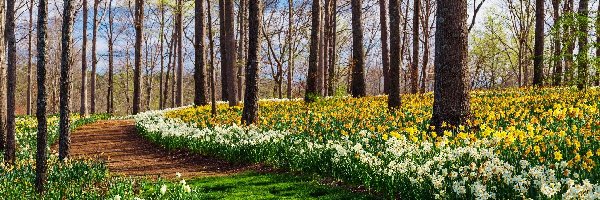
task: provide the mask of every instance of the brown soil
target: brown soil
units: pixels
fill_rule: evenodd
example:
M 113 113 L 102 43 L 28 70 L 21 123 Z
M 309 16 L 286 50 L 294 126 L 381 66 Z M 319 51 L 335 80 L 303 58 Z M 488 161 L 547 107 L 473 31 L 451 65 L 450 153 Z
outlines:
M 168 151 L 146 140 L 136 132 L 135 122 L 130 120 L 112 120 L 108 121 L 101 121 L 81 127 L 74 131 L 71 136 L 71 157 L 77 159 L 98 159 L 106 162 L 110 172 L 127 176 L 145 176 L 151 178 L 161 177 L 162 178 L 175 178 L 177 172 L 181 173 L 184 178 L 225 175 L 250 170 L 262 171 L 262 166 L 238 164 L 229 163 L 221 160 L 184 151 Z

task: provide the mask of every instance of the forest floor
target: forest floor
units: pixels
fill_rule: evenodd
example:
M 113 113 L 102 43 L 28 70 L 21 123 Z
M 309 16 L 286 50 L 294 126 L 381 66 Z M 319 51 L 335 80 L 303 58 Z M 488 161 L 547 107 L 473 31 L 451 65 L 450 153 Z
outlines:
M 182 177 L 190 178 L 229 175 L 250 170 L 255 171 L 263 167 L 256 165 L 234 164 L 225 161 L 184 151 L 168 151 L 146 140 L 136 132 L 135 122 L 131 120 L 111 120 L 109 121 L 101 121 L 91 124 L 83 126 L 74 131 L 71 136 L 71 156 L 76 159 L 91 159 L 105 161 L 111 173 L 129 176 L 143 176 L 153 178 L 174 178 L 177 173 L 181 173 Z

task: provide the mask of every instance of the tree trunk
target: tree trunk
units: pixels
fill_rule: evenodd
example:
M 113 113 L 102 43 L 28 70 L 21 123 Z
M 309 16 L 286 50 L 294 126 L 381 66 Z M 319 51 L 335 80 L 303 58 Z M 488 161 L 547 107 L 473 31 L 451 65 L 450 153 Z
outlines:
M 318 61 L 317 90 L 321 97 L 322 95 L 323 97 L 324 85 L 323 75 L 324 73 L 324 59 L 325 53 L 324 46 L 324 38 L 326 37 L 324 33 L 324 26 L 327 22 L 324 22 L 324 18 L 323 9 L 321 9 L 320 12 L 320 23 L 321 21 L 318 31 L 319 29 L 319 41 L 318 46 L 319 52 Z
M 433 113 L 431 125 L 436 127 L 436 131 L 439 132 L 446 128 L 441 125 L 446 123 L 452 127 L 456 127 L 466 124 L 470 116 L 470 107 L 467 76 L 468 71 L 467 66 L 468 45 L 467 20 L 467 0 L 436 0 L 437 4 L 435 42 L 435 57 L 434 62 L 435 76 Z
M 215 89 L 214 60 L 214 40 L 213 35 L 212 22 L 211 5 L 210 0 L 206 0 L 207 5 L 208 25 L 209 48 L 210 52 L 210 77 L 211 99 L 211 113 L 213 117 L 217 115 L 216 106 L 216 93 Z
M 534 59 L 534 63 L 533 86 L 541 86 L 543 83 L 543 64 L 544 54 L 543 56 L 544 50 L 544 23 L 545 19 L 544 6 L 544 0 L 536 0 L 536 19 L 535 30 Z
M 132 112 L 134 115 L 140 113 L 141 93 L 141 79 L 140 81 L 141 73 L 142 49 L 143 23 L 144 11 L 143 7 L 144 1 L 142 0 L 135 0 L 135 34 L 136 32 L 135 39 L 135 45 L 134 50 L 135 48 L 134 63 L 134 73 L 133 77 L 134 81 L 133 108 Z
M 81 68 L 82 66 L 81 75 L 80 98 L 80 110 L 79 112 L 81 116 L 85 116 L 88 114 L 87 107 L 87 65 L 87 31 L 88 11 L 88 7 L 87 0 L 83 0 L 82 5 L 83 14 L 82 31 L 82 48 L 81 52 L 82 56 L 81 61 L 82 61 Z
M 222 60 L 223 66 L 226 70 L 225 76 L 227 81 L 227 86 L 226 88 L 228 96 L 229 105 L 234 106 L 238 104 L 237 96 L 236 83 L 236 72 L 235 68 L 236 54 L 236 46 L 235 39 L 234 22 L 233 24 L 234 16 L 234 4 L 233 0 L 224 0 L 222 9 L 223 11 L 223 27 L 222 31 L 224 36 L 221 40 L 221 43 L 225 51 L 222 55 Z
M 164 87 L 163 83 L 164 75 L 164 37 L 165 15 L 164 2 L 159 2 L 160 20 L 160 30 L 159 39 L 160 44 L 159 48 L 160 54 L 159 60 L 160 58 L 160 66 L 159 85 L 159 109 L 164 109 L 164 102 L 163 93 Z
M 97 64 L 98 62 L 96 49 L 97 42 L 98 20 L 98 4 L 100 0 L 94 0 L 93 9 L 93 19 L 92 42 L 92 67 L 90 77 L 90 113 L 95 115 L 96 111 L 96 76 Z
M 71 35 L 73 26 L 72 21 L 73 0 L 65 0 L 64 3 L 63 17 L 62 34 L 61 60 L 60 83 L 60 101 L 59 138 L 59 159 L 62 161 L 69 157 L 70 149 L 70 106 L 70 83 L 71 79 L 70 74 L 71 62 L 70 50 L 72 39 Z
M 249 39 L 247 64 L 245 70 L 246 78 L 245 82 L 246 88 L 242 118 L 242 124 L 250 125 L 258 122 L 258 69 L 260 60 L 258 51 L 260 42 L 259 30 L 261 25 L 260 22 L 261 18 L 260 13 L 261 0 L 249 0 Z
M 247 28 L 246 24 L 247 16 L 247 8 L 248 10 L 247 0 L 240 0 L 238 18 L 238 29 L 239 35 L 237 53 L 238 54 L 237 58 L 238 58 L 235 66 L 237 70 L 237 95 L 238 95 L 237 99 L 243 99 L 244 97 L 243 92 L 244 94 L 243 85 L 244 72 L 245 60 L 244 54 L 245 50 Z
M 588 53 L 589 49 L 588 42 L 588 15 L 589 11 L 588 10 L 588 0 L 580 0 L 579 5 L 578 11 L 579 17 L 577 18 L 579 22 L 579 31 L 580 33 L 578 39 L 579 51 L 577 57 L 578 71 L 578 75 L 577 86 L 579 90 L 581 90 L 587 87 L 589 69 L 588 62 Z
M 331 37 L 329 43 L 329 54 L 328 58 L 329 58 L 328 70 L 327 74 L 328 74 L 328 96 L 334 96 L 336 93 L 336 81 L 335 77 L 336 69 L 335 70 L 336 64 L 336 53 L 337 31 L 337 0 L 330 0 L 330 7 L 331 11 L 330 16 L 330 22 L 331 26 L 329 29 Z
M 44 191 L 44 186 L 46 182 L 47 174 L 47 136 L 46 99 L 46 61 L 47 57 L 46 52 L 46 41 L 47 15 L 46 6 L 47 2 L 44 0 L 40 0 L 38 6 L 38 19 L 37 26 L 38 28 L 37 33 L 38 37 L 37 48 L 38 55 L 37 62 L 37 86 L 38 90 L 37 97 L 37 105 L 36 114 L 38 125 L 37 123 L 36 166 L 36 191 L 41 195 Z
M 384 94 L 389 94 L 389 69 L 390 61 L 388 43 L 388 32 L 386 14 L 387 13 L 386 8 L 386 1 L 384 0 L 379 0 L 380 12 L 381 39 L 382 57 L 382 68 L 384 87 Z
M 560 17 L 560 0 L 552 0 L 553 12 L 553 18 L 555 26 L 554 45 L 554 62 L 553 85 L 556 86 L 560 86 L 562 81 L 563 66 L 562 65 L 562 59 L 561 36 L 562 38 L 561 32 L 560 21 L 559 23 Z
M 292 83 L 294 66 L 293 51 L 294 42 L 292 42 L 293 24 L 293 14 L 294 10 L 293 5 L 293 0 L 288 0 L 288 31 L 286 35 L 287 40 L 289 44 L 288 49 L 288 57 L 287 82 L 287 86 L 286 95 L 288 99 L 292 99 Z
M 5 163 L 9 165 L 14 165 L 16 160 L 15 154 L 16 148 L 16 141 L 15 136 L 16 132 L 15 109 L 16 78 L 16 69 L 17 65 L 16 54 L 15 21 L 15 0 L 6 0 L 6 22 L 4 36 L 6 40 L 7 52 L 7 80 L 6 84 L 7 88 L 7 108 L 6 127 L 7 137 L 5 153 Z
M 416 94 L 418 91 L 418 82 L 419 50 L 419 30 L 420 4 L 419 6 L 420 2 L 419 0 L 414 0 L 413 15 L 413 28 L 412 26 L 413 32 L 413 49 L 412 64 L 410 69 L 411 79 L 411 90 L 410 90 L 412 94 Z
M 310 103 L 315 101 L 320 95 L 317 87 L 318 75 L 319 39 L 320 15 L 320 0 L 313 0 L 312 3 L 311 13 L 312 17 L 311 16 L 312 21 L 310 41 L 309 59 L 309 63 L 305 96 L 305 101 Z
M 207 105 L 206 91 L 205 84 L 206 86 L 205 79 L 205 54 L 204 56 L 205 48 L 205 41 L 204 43 L 205 36 L 204 19 L 204 15 L 203 0 L 195 0 L 195 57 L 195 69 L 194 73 L 195 87 L 195 93 L 194 104 L 200 106 Z
M 107 104 L 107 113 L 112 114 L 114 111 L 114 55 L 113 42 L 114 44 L 113 37 L 113 25 L 114 21 L 112 11 L 112 1 L 114 0 L 109 0 L 108 11 L 109 18 L 108 45 L 109 62 L 108 63 L 109 67 L 108 74 L 108 81 Z
M 600 58 L 600 17 L 597 16 L 596 19 L 596 41 L 596 45 L 599 45 L 597 46 L 596 47 L 596 58 Z M 595 83 L 596 86 L 600 86 L 600 66 L 596 66 Z M 600 4 L 598 4 L 598 11 L 600 11 Z
M 573 38 L 576 30 L 574 25 L 570 24 L 565 24 L 563 31 L 563 35 L 565 35 L 567 39 L 565 42 L 564 47 L 566 49 L 565 58 L 565 67 L 564 82 L 569 83 L 573 82 L 573 74 L 574 56 L 575 42 Z M 574 7 L 574 0 L 566 0 L 565 2 L 563 15 L 574 15 L 573 11 Z
M 365 78 L 364 71 L 364 55 L 363 40 L 362 19 L 361 21 L 362 13 L 362 5 L 361 0 L 351 0 L 352 14 L 352 26 L 353 46 L 352 53 L 353 65 L 352 76 L 351 89 L 351 93 L 353 97 L 362 97 L 366 96 Z
M 29 17 L 28 38 L 28 54 L 27 75 L 27 81 L 26 102 L 26 114 L 28 115 L 32 115 L 32 74 L 32 49 L 33 27 L 33 13 L 34 1 L 30 0 L 29 9 Z
M 225 15 L 224 2 L 226 0 L 219 0 L 219 27 L 220 25 L 219 32 L 219 36 L 221 63 L 221 67 L 220 71 L 221 75 L 221 94 L 222 92 L 221 98 L 223 101 L 227 101 L 229 97 L 228 91 L 229 85 L 228 87 L 227 74 L 227 60 L 222 58 L 226 55 L 227 48 L 222 44 L 225 44 L 225 30 L 224 32 L 225 26 L 224 27 L 225 22 L 224 15 Z
M 0 150 L 5 150 L 6 142 L 6 128 L 5 130 L 6 117 L 6 64 L 5 66 L 6 60 L 6 53 L 5 48 L 6 43 L 4 35 L 5 31 L 5 25 L 6 9 L 5 5 L 6 5 L 4 0 L 0 0 L 0 34 L 2 34 L 2 37 L 0 37 Z
M 323 62 L 321 78 L 322 79 L 323 87 L 322 94 L 325 96 L 329 96 L 328 86 L 329 84 L 327 73 L 328 73 L 329 63 L 329 58 L 330 54 L 329 50 L 330 46 L 329 44 L 331 41 L 331 34 L 330 30 L 332 25 L 331 22 L 330 18 L 331 12 L 331 7 L 330 5 L 332 0 L 325 0 L 323 21 L 324 24 L 322 29 L 323 31 L 323 47 L 322 45 L 323 51 Z
M 174 51 L 176 40 L 174 39 L 177 32 L 173 31 L 170 44 L 168 48 L 169 55 L 168 59 L 166 72 L 165 79 L 163 95 L 163 106 L 162 104 L 163 109 L 167 107 L 169 100 L 169 80 L 171 76 L 172 67 L 173 65 L 174 68 L 174 64 L 172 65 L 172 62 L 174 62 Z
M 401 58 L 400 29 L 400 17 L 401 19 L 400 10 L 400 6 L 398 0 L 389 0 L 389 6 L 390 28 L 390 58 L 389 81 L 388 108 L 392 110 L 398 109 L 401 107 L 400 88 L 399 80 L 400 78 L 400 68 L 402 57 Z
M 177 62 L 177 71 L 175 104 L 178 108 L 182 106 L 183 96 L 182 90 L 183 82 L 183 30 L 183 0 L 177 0 L 177 6 L 176 25 L 176 29 L 178 33 L 177 36 L 177 55 L 178 53 Z

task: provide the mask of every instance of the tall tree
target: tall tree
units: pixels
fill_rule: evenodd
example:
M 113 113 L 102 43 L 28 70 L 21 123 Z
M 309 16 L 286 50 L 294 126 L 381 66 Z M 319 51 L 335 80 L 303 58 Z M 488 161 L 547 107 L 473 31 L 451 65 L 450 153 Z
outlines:
M 236 64 L 237 74 L 237 95 L 238 95 L 237 99 L 243 99 L 244 97 L 243 92 L 244 94 L 243 85 L 244 72 L 245 60 L 245 53 L 247 25 L 247 11 L 248 7 L 247 2 L 249 0 L 240 0 L 239 4 L 238 15 L 238 30 L 239 36 L 238 40 L 237 57 L 238 59 Z
M 214 70 L 215 72 L 214 65 L 214 42 L 212 24 L 211 4 L 210 1 L 212 0 L 206 0 L 207 5 L 208 25 L 208 37 L 209 41 L 210 59 L 210 78 L 211 100 L 211 112 L 212 116 L 216 116 L 217 113 L 216 108 L 216 102 L 215 79 Z
M 177 0 L 176 23 L 176 29 L 178 33 L 176 39 L 178 41 L 177 44 L 177 73 L 175 96 L 175 105 L 179 107 L 182 106 L 183 96 L 182 90 L 183 84 L 183 27 L 183 0 Z
M 15 0 L 6 0 L 6 15 L 5 20 L 6 20 L 4 36 L 6 40 L 7 56 L 7 76 L 6 80 L 7 96 L 6 136 L 6 144 L 4 160 L 7 164 L 12 165 L 14 164 L 16 159 L 15 155 L 16 145 L 15 135 L 16 131 L 15 110 L 16 78 L 16 69 L 17 65 L 16 54 L 15 21 Z
M 401 52 L 401 47 L 400 18 L 401 20 L 400 8 L 398 0 L 389 0 L 389 6 L 390 28 L 390 61 L 389 78 L 389 82 L 388 109 L 399 109 L 401 105 L 400 90 L 399 77 L 400 79 L 400 66 L 402 61 Z
M 329 57 L 328 66 L 328 73 L 327 71 L 328 79 L 328 96 L 333 96 L 336 92 L 336 68 L 335 70 L 336 64 L 337 30 L 337 0 L 330 0 L 330 7 L 331 11 L 329 21 L 330 19 L 329 25 L 330 23 L 329 31 L 330 35 L 329 46 L 328 59 Z
M 160 29 L 159 40 L 160 44 L 159 49 L 160 55 L 159 60 L 160 58 L 160 65 L 159 86 L 159 109 L 164 109 L 164 100 L 163 93 L 164 87 L 163 83 L 164 77 L 164 41 L 165 35 L 164 37 L 165 31 L 165 3 L 161 1 L 158 3 L 160 15 Z
M 413 15 L 413 25 L 412 29 L 413 31 L 413 47 L 412 54 L 413 52 L 412 60 L 412 64 L 410 69 L 411 79 L 411 90 L 410 90 L 412 94 L 416 94 L 418 91 L 418 83 L 419 49 L 419 28 L 420 6 L 420 0 L 414 0 Z
M 309 63 L 305 96 L 305 102 L 314 102 L 316 98 L 320 96 L 317 86 L 318 76 L 319 39 L 319 30 L 321 17 L 320 16 L 320 0 L 312 0 L 311 17 L 312 24 L 311 29 L 310 43 L 309 58 Z
M 564 82 L 568 83 L 572 83 L 573 79 L 573 72 L 575 43 L 575 36 L 576 28 L 572 23 L 570 24 L 568 23 L 563 25 L 563 34 L 565 37 L 564 43 L 565 55 L 565 64 L 564 68 L 565 72 L 564 77 Z M 563 8 L 563 16 L 571 17 L 575 16 L 574 11 L 574 0 L 565 0 Z
M 6 144 L 6 131 L 5 127 L 6 119 L 6 84 L 4 84 L 6 81 L 6 51 L 5 47 L 6 41 L 4 36 L 5 30 L 6 5 L 4 0 L 0 0 L 0 33 L 3 37 L 0 37 L 0 93 L 0 150 L 5 150 Z
M 260 0 L 248 0 L 249 12 L 249 37 L 248 54 L 246 68 L 245 70 L 246 78 L 245 82 L 246 88 L 242 118 L 242 123 L 248 125 L 253 124 L 258 122 L 258 69 L 260 60 L 258 51 L 260 42 L 259 35 L 261 16 L 260 12 L 261 2 Z
M 46 99 L 46 61 L 47 57 L 46 52 L 46 43 L 47 33 L 46 35 L 47 21 L 46 0 L 40 0 L 38 6 L 38 20 L 37 25 L 38 29 L 37 34 L 38 38 L 37 45 L 37 50 L 38 54 L 37 59 L 37 86 L 38 90 L 37 97 L 37 104 L 36 115 L 38 124 L 37 125 L 37 138 L 36 169 L 36 189 L 38 193 L 43 193 L 46 180 L 47 166 L 47 136 Z
M 34 2 L 33 0 L 29 0 L 29 17 L 28 38 L 28 55 L 27 74 L 27 78 L 26 105 L 26 114 L 28 115 L 32 115 L 32 82 L 32 49 L 33 27 L 33 14 Z
M 142 0 L 135 0 L 135 14 L 134 19 L 136 36 L 135 34 L 135 45 L 134 50 L 135 48 L 134 63 L 134 83 L 133 106 L 133 114 L 137 114 L 140 112 L 141 96 L 141 81 L 140 77 L 141 75 L 141 71 L 142 47 L 143 25 L 144 11 L 143 7 L 144 1 Z
M 364 69 L 364 53 L 363 40 L 362 17 L 362 0 L 351 0 L 352 14 L 352 35 L 353 39 L 352 60 L 353 65 L 352 72 L 351 93 L 353 97 L 362 97 L 366 96 L 366 91 Z
M 233 20 L 234 20 L 234 4 L 233 0 L 223 0 L 223 6 L 219 8 L 223 11 L 223 25 L 221 43 L 221 48 L 225 50 L 221 57 L 222 59 L 222 67 L 226 69 L 226 73 L 221 75 L 226 78 L 227 82 L 226 88 L 223 90 L 227 90 L 229 105 L 234 106 L 238 104 L 237 96 L 236 83 L 236 72 L 235 68 L 236 54 L 236 48 L 234 26 Z
M 578 89 L 582 90 L 587 86 L 589 69 L 588 62 L 589 62 L 588 55 L 589 51 L 588 40 L 588 17 L 589 13 L 588 8 L 589 4 L 588 0 L 580 0 L 579 5 L 578 12 L 579 16 L 577 17 L 579 26 L 578 42 L 579 50 L 577 57 L 578 76 L 577 81 L 577 85 Z
M 389 94 L 389 69 L 390 61 L 388 43 L 388 35 L 387 20 L 386 1 L 384 0 L 379 0 L 380 11 L 380 15 L 381 37 L 382 59 L 382 68 L 384 87 L 384 92 L 385 94 Z
M 225 16 L 224 1 L 226 0 L 220 0 L 218 1 L 219 21 L 219 40 L 220 48 L 219 46 L 221 58 L 223 58 L 226 54 L 227 48 L 224 46 L 225 42 L 225 30 L 224 32 L 225 26 L 224 27 L 225 21 L 225 19 L 224 14 Z M 221 75 L 221 98 L 223 101 L 227 101 L 229 97 L 229 93 L 228 95 L 229 89 L 227 75 L 227 65 L 228 67 L 227 60 L 222 59 L 221 63 L 221 67 L 220 71 Z
M 544 54 L 543 56 L 544 50 L 544 24 L 545 20 L 544 5 L 544 0 L 536 0 L 536 15 L 535 34 L 534 55 L 534 63 L 533 86 L 541 86 L 543 83 L 543 64 Z
M 70 49 L 72 40 L 71 36 L 73 23 L 72 11 L 73 9 L 72 0 L 65 0 L 64 3 L 62 28 L 61 49 L 60 85 L 60 97 L 59 142 L 59 159 L 62 161 L 69 157 L 70 147 L 70 81 L 70 76 L 71 60 Z
M 288 56 L 287 85 L 286 96 L 289 100 L 290 99 L 292 98 L 292 84 L 294 65 L 293 53 L 293 49 L 292 36 L 294 24 L 293 19 L 294 5 L 293 0 L 288 0 L 288 30 L 286 36 L 286 40 L 291 43 L 288 46 Z
M 447 123 L 449 125 L 457 127 L 466 123 L 470 115 L 470 107 L 467 76 L 468 37 L 466 20 L 467 20 L 467 0 L 436 0 L 437 4 L 436 18 L 435 47 L 434 70 L 435 76 L 433 113 L 431 125 L 436 127 L 438 132 L 444 129 L 441 124 Z
M 195 0 L 195 57 L 195 69 L 194 73 L 195 87 L 195 92 L 194 105 L 207 105 L 206 91 L 205 70 L 205 54 L 204 56 L 205 48 L 205 41 L 204 15 L 203 0 Z
M 100 0 L 92 0 L 94 1 L 93 8 L 93 23 L 92 28 L 93 26 L 92 33 L 92 58 L 90 80 L 90 113 L 92 114 L 96 113 L 96 83 L 97 75 L 96 75 L 98 59 L 97 58 L 97 42 L 98 20 L 98 8 Z
M 108 62 L 109 67 L 108 72 L 108 78 L 107 101 L 107 108 L 106 112 L 112 114 L 114 111 L 114 55 L 114 38 L 113 33 L 114 35 L 114 20 L 112 4 L 113 0 L 109 0 L 108 7 L 108 16 L 109 20 L 108 25 Z
M 88 12 L 88 7 L 87 0 L 82 0 L 82 10 L 83 15 L 82 20 L 83 18 L 82 27 L 82 43 L 81 56 L 82 54 L 81 63 L 81 77 L 80 100 L 80 115 L 85 117 L 88 113 L 87 108 L 87 77 L 86 79 L 87 73 L 87 42 L 88 38 L 87 34 Z
M 554 59 L 553 86 L 557 86 L 561 85 L 562 79 L 563 68 L 562 63 L 562 55 L 561 37 L 562 39 L 561 30 L 561 23 L 559 22 L 560 18 L 560 0 L 552 0 L 553 14 L 554 28 L 554 32 L 555 30 L 553 41 L 554 39 L 554 51 L 553 53 Z

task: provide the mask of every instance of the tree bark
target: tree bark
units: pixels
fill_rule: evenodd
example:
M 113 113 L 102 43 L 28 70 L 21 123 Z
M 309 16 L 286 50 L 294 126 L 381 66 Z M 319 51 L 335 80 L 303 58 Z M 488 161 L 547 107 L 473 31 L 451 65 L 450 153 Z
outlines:
M 108 11 L 109 21 L 108 30 L 109 28 L 108 35 L 108 49 L 109 53 L 108 57 L 109 61 L 108 66 L 109 64 L 108 75 L 108 80 L 107 101 L 107 108 L 106 112 L 110 114 L 114 113 L 114 51 L 113 47 L 114 43 L 113 34 L 113 28 L 114 20 L 112 10 L 112 4 L 113 0 L 109 0 Z
M 258 122 L 258 74 L 260 58 L 258 48 L 259 50 L 260 39 L 259 35 L 261 16 L 260 12 L 261 0 L 249 0 L 249 34 L 248 57 L 246 63 L 247 63 L 245 71 L 246 77 L 245 83 L 246 87 L 242 119 L 242 124 L 250 125 Z
M 305 96 L 305 101 L 310 103 L 315 101 L 320 95 L 317 87 L 318 75 L 319 40 L 320 14 L 320 0 L 313 0 L 312 3 L 311 13 L 312 17 L 311 16 L 312 21 L 310 41 L 309 59 L 309 63 Z
M 200 106 L 207 105 L 206 90 L 205 75 L 205 54 L 204 56 L 205 48 L 205 41 L 204 43 L 205 36 L 204 19 L 204 15 L 203 0 L 195 0 L 195 46 L 195 69 L 194 73 L 195 87 L 195 93 L 194 104 Z
M 329 96 L 334 96 L 336 93 L 336 86 L 337 82 L 336 77 L 336 64 L 337 32 L 337 0 L 330 0 L 331 6 L 330 22 L 331 26 L 329 31 L 331 36 L 329 43 L 330 47 L 329 48 L 329 54 L 328 59 L 329 57 L 328 72 L 328 87 Z
M 380 12 L 381 39 L 382 57 L 382 68 L 384 87 L 384 94 L 389 94 L 389 69 L 390 61 L 388 43 L 388 30 L 386 14 L 387 14 L 386 7 L 386 1 L 384 0 L 379 0 Z
M 227 60 L 222 58 L 226 55 L 227 48 L 224 46 L 225 42 L 225 30 L 224 32 L 225 26 L 224 27 L 225 22 L 224 15 L 225 15 L 224 2 L 226 0 L 219 0 L 219 6 L 218 4 L 219 10 L 219 24 L 220 28 L 219 29 L 219 41 L 220 47 L 219 45 L 221 60 L 221 67 L 220 71 L 221 77 L 221 98 L 223 101 L 227 101 L 229 97 L 228 90 L 229 88 L 227 78 Z
M 4 160 L 7 165 L 14 165 L 16 160 L 15 154 L 16 148 L 16 142 L 15 137 L 16 131 L 15 108 L 16 78 L 16 69 L 17 65 L 16 54 L 15 21 L 15 0 L 6 0 L 6 16 L 5 18 L 6 22 L 4 36 L 6 40 L 7 54 L 7 80 L 6 84 L 7 92 L 7 107 L 6 128 L 7 136 L 5 154 Z
M 238 95 L 237 99 L 244 99 L 243 80 L 244 76 L 245 56 L 244 52 L 245 52 L 246 37 L 247 27 L 246 25 L 248 4 L 246 5 L 248 0 L 240 0 L 238 18 L 238 29 L 239 35 L 237 53 L 237 57 L 238 59 L 236 64 L 237 74 L 237 95 Z
M 389 0 L 389 6 L 390 28 L 390 58 L 389 81 L 388 108 L 391 110 L 399 109 L 401 107 L 400 88 L 399 80 L 400 78 L 400 68 L 402 57 L 401 58 L 400 18 L 401 18 L 400 11 L 400 6 L 398 0 Z
M 565 67 L 564 82 L 571 83 L 573 80 L 573 72 L 574 58 L 575 40 L 573 39 L 575 35 L 575 26 L 570 24 L 566 24 L 563 28 L 563 35 L 565 35 L 567 39 L 565 42 L 564 47 L 566 49 L 565 58 Z M 574 16 L 574 0 L 566 0 L 565 2 L 563 15 L 569 15 Z
M 236 83 L 236 72 L 235 68 L 236 54 L 236 46 L 235 39 L 234 22 L 233 24 L 234 16 L 234 4 L 233 0 L 224 0 L 222 9 L 223 11 L 223 37 L 221 41 L 222 47 L 226 51 L 222 55 L 222 59 L 223 67 L 227 70 L 225 75 L 227 82 L 227 86 L 226 88 L 228 96 L 229 105 L 234 106 L 238 104 L 237 96 Z
M 159 48 L 160 54 L 160 65 L 159 86 L 159 109 L 164 109 L 164 100 L 163 93 L 164 87 L 163 83 L 164 77 L 164 36 L 165 30 L 164 32 L 165 22 L 165 15 L 164 2 L 159 2 L 160 20 L 160 32 L 159 36 L 160 44 Z
M 141 78 L 140 80 L 141 74 L 142 47 L 143 25 L 144 10 L 143 8 L 144 0 L 135 0 L 135 34 L 136 32 L 135 39 L 135 45 L 134 50 L 135 48 L 134 63 L 134 73 L 133 77 L 134 81 L 133 108 L 132 112 L 134 115 L 140 113 L 141 93 Z
M 87 73 L 87 42 L 88 38 L 87 34 L 88 12 L 88 7 L 87 0 L 83 0 L 82 3 L 83 16 L 82 29 L 82 48 L 81 52 L 82 56 L 81 61 L 82 62 L 81 67 L 82 67 L 81 71 L 81 75 L 80 98 L 80 110 L 79 112 L 81 116 L 85 116 L 88 114 L 87 107 L 87 77 L 86 79 Z
M 5 150 L 6 144 L 6 131 L 5 127 L 6 123 L 6 83 L 6 66 L 6 53 L 5 48 L 6 43 L 4 35 L 6 29 L 5 29 L 6 5 L 4 0 L 0 0 L 0 34 L 2 34 L 2 37 L 0 37 L 0 150 Z
M 38 35 L 37 48 L 38 55 L 37 62 L 37 86 L 38 90 L 37 97 L 37 105 L 36 114 L 38 125 L 37 123 L 36 170 L 36 191 L 41 195 L 44 191 L 44 187 L 47 177 L 47 128 L 46 107 L 47 103 L 46 101 L 47 97 L 46 90 L 46 61 L 47 57 L 46 52 L 46 43 L 47 33 L 46 35 L 47 21 L 46 0 L 40 0 L 38 6 L 38 17 L 37 28 L 38 26 L 37 35 Z
M 294 10 L 293 5 L 293 0 L 288 0 L 288 31 L 286 35 L 287 41 L 288 41 L 290 45 L 288 47 L 288 57 L 287 82 L 287 86 L 286 95 L 288 99 L 292 99 L 292 83 L 294 66 L 293 51 L 294 42 L 292 42 L 293 24 L 293 14 Z
M 176 28 L 178 33 L 177 36 L 177 55 L 178 53 L 177 62 L 177 72 L 175 100 L 175 104 L 178 108 L 182 106 L 183 96 L 182 90 L 183 82 L 183 26 L 183 0 L 177 0 Z
M 579 51 L 577 57 L 578 71 L 578 75 L 577 86 L 579 90 L 581 90 L 587 87 L 588 79 L 588 72 L 589 68 L 588 61 L 589 63 L 588 56 L 589 47 L 588 44 L 588 17 L 589 13 L 588 8 L 589 4 L 588 0 L 580 0 L 579 5 L 578 12 L 579 30 L 580 34 L 579 34 L 578 41 Z
M 351 0 L 352 14 L 352 24 L 353 46 L 352 54 L 353 62 L 352 78 L 351 87 L 351 93 L 353 97 L 362 97 L 366 96 L 365 78 L 364 71 L 364 54 L 363 39 L 362 18 L 362 0 Z
M 97 42 L 98 21 L 97 16 L 98 18 L 98 4 L 100 0 L 92 0 L 94 1 L 93 8 L 93 19 L 92 42 L 92 62 L 90 78 L 90 113 L 95 115 L 96 111 L 96 75 L 98 59 L 97 58 L 97 46 L 96 48 Z
M 207 5 L 208 25 L 208 30 L 210 57 L 210 77 L 211 99 L 211 113 L 214 118 L 217 114 L 216 107 L 216 98 L 215 79 L 214 70 L 215 72 L 214 65 L 214 42 L 212 24 L 211 4 L 210 1 L 212 0 L 206 0 Z
M 560 0 L 552 0 L 553 12 L 553 18 L 555 26 L 554 45 L 554 62 L 553 85 L 556 86 L 560 86 L 562 81 L 563 66 L 562 65 L 562 58 L 561 53 L 562 55 L 561 36 L 562 38 L 561 32 L 560 21 L 559 23 L 560 17 Z
M 419 30 L 420 4 L 419 6 L 420 2 L 419 0 L 414 0 L 413 15 L 413 28 L 412 26 L 413 32 L 413 49 L 412 64 L 410 69 L 411 79 L 411 93 L 414 94 L 418 93 L 418 82 L 419 50 Z
M 544 0 L 536 0 L 536 19 L 535 30 L 534 59 L 534 63 L 533 86 L 541 86 L 543 83 L 543 64 L 544 54 L 543 56 L 544 50 L 544 23 L 545 19 L 544 6 Z
M 28 115 L 32 115 L 32 61 L 32 49 L 33 27 L 33 13 L 34 1 L 30 0 L 29 5 L 29 17 L 28 38 L 28 55 L 27 74 L 27 78 L 26 105 L 26 114 Z
M 435 42 L 435 57 L 434 61 L 435 75 L 433 113 L 431 125 L 436 127 L 436 131 L 439 132 L 446 128 L 441 125 L 445 123 L 453 127 L 466 124 L 470 116 L 470 107 L 467 76 L 468 37 L 466 20 L 467 20 L 467 0 L 436 0 L 437 4 Z
M 70 74 L 71 62 L 70 49 L 72 40 L 71 35 L 73 26 L 72 21 L 73 0 L 65 0 L 64 3 L 63 17 L 62 34 L 62 44 L 60 80 L 60 103 L 59 135 L 59 159 L 62 161 L 69 157 L 70 147 L 70 106 L 70 83 L 71 79 Z

